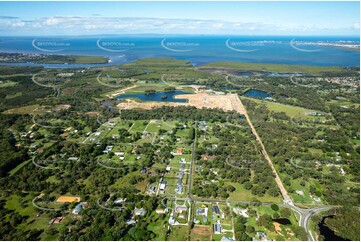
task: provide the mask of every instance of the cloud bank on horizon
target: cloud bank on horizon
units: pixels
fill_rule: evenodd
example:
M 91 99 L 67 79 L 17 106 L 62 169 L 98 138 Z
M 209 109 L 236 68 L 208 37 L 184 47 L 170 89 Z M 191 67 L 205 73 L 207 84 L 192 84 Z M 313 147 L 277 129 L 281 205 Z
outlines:
M 313 8 L 311 12 L 306 12 L 297 18 L 291 19 L 294 9 L 287 13 L 287 5 L 266 17 L 258 8 L 248 6 L 247 13 L 232 14 L 236 17 L 230 18 L 220 9 L 221 14 L 215 15 L 212 11 L 212 6 L 209 11 L 206 4 L 204 8 L 210 13 L 201 15 L 183 14 L 181 8 L 178 15 L 175 8 L 165 7 L 165 3 L 152 14 L 144 11 L 136 14 L 128 10 L 115 14 L 111 12 L 111 7 L 106 4 L 102 9 L 96 8 L 95 3 L 84 3 L 84 9 L 75 8 L 71 11 L 62 10 L 56 11 L 45 3 L 41 5 L 42 10 L 35 8 L 36 4 L 30 5 L 33 9 L 32 16 L 24 12 L 25 6 L 19 5 L 18 12 L 15 6 L 0 2 L 0 36 L 26 36 L 85 35 L 116 34 L 214 34 L 249 35 L 350 35 L 359 36 L 360 28 L 359 19 L 359 13 L 347 14 L 347 7 L 338 14 L 337 7 L 329 10 L 322 7 L 318 10 Z M 328 12 L 334 15 L 333 19 L 324 14 Z M 196 6 L 188 12 L 200 11 Z M 85 11 L 87 4 L 89 4 L 89 11 Z M 163 17 L 159 17 L 163 13 L 169 13 Z M 93 14 L 96 9 L 100 13 Z M 253 14 L 248 12 L 255 9 Z M 340 18 L 343 14 L 346 18 Z M 240 2 L 240 6 L 245 3 Z M 128 9 L 132 9 L 130 4 Z

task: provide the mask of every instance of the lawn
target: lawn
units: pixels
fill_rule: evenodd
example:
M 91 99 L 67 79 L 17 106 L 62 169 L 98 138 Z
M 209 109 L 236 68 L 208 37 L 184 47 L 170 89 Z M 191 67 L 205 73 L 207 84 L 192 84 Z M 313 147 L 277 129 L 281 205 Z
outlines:
M 274 112 L 285 112 L 287 116 L 291 118 L 310 119 L 326 119 L 325 117 L 321 116 L 315 116 L 307 115 L 307 113 L 316 112 L 321 113 L 318 111 L 304 108 L 296 106 L 289 105 L 273 102 L 262 100 L 245 97 L 241 97 L 241 99 L 250 99 L 260 104 L 264 104 L 266 105 L 268 109 Z
M 40 107 L 39 104 L 33 104 L 35 105 L 30 105 L 17 108 L 9 109 L 3 112 L 5 114 L 30 114 L 36 109 Z
M 257 71 L 272 72 L 295 73 L 301 73 L 315 75 L 319 75 L 325 73 L 338 73 L 340 74 L 345 73 L 348 71 L 341 67 L 332 66 L 324 67 L 318 66 L 296 65 L 274 64 L 256 63 L 234 62 L 213 62 L 201 67 L 212 68 L 217 68 L 234 69 L 246 71 Z
M 187 226 L 171 226 L 171 230 L 170 235 L 169 235 L 167 240 L 170 241 L 184 241 L 188 240 L 189 227 Z
M 147 122 L 146 120 L 147 124 L 143 124 L 145 123 L 145 120 L 138 120 L 136 121 L 135 121 L 131 128 L 128 130 L 131 132 L 143 132 L 145 129 L 148 123 L 148 120 Z
M 20 164 L 13 169 L 9 172 L 9 175 L 12 176 L 22 168 L 30 162 L 31 162 L 31 158 L 30 160 L 25 161 Z
M 243 185 L 238 183 L 229 182 L 225 182 L 225 186 L 230 185 L 234 186 L 236 189 L 234 192 L 230 193 L 229 200 L 232 201 L 250 201 L 254 198 L 256 198 L 262 202 L 278 203 L 282 203 L 282 201 L 280 197 L 273 197 L 267 194 L 266 194 L 262 197 L 252 195 L 251 190 L 248 190 L 244 189 Z

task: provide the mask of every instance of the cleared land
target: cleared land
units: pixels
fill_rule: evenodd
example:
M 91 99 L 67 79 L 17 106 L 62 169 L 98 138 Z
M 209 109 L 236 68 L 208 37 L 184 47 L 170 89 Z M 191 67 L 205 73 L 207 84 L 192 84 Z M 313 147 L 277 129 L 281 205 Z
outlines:
M 80 197 L 64 196 L 60 196 L 56 201 L 61 203 L 70 202 L 68 203 L 74 202 L 78 202 L 82 199 Z
M 206 240 L 207 241 L 211 240 L 212 232 L 212 227 L 210 226 L 202 226 L 196 225 L 191 231 L 191 240 L 194 241 L 202 241 Z
M 182 103 L 160 102 L 136 102 L 126 98 L 126 102 L 118 104 L 117 107 L 121 109 L 136 109 L 134 108 L 143 109 L 151 109 L 155 107 L 168 106 L 193 106 L 200 109 L 204 108 L 219 108 L 225 111 L 235 111 L 241 114 L 245 114 L 246 112 L 237 94 L 217 95 L 208 94 L 208 93 L 199 92 L 195 94 L 188 94 L 176 95 L 175 99 L 176 98 L 182 99 L 186 99 L 189 101 L 186 103 Z

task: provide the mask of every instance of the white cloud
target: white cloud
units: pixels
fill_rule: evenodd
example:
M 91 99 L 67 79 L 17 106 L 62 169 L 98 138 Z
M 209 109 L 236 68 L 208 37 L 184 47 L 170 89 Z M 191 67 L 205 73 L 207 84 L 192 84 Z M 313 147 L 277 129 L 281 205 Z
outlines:
M 91 16 L 55 16 L 44 18 L 29 20 L 22 20 L 8 17 L 0 18 L 0 30 L 20 34 L 25 31 L 33 31 L 33 34 L 41 34 L 45 33 L 54 34 L 67 34 L 71 33 L 86 34 L 111 34 L 144 33 L 167 34 L 302 34 L 301 31 L 312 33 L 319 34 L 323 31 L 327 31 L 331 33 L 340 29 L 329 29 L 318 26 L 307 27 L 303 26 L 289 28 L 287 25 L 279 26 L 258 22 L 232 22 L 215 20 L 180 19 L 158 18 L 145 18 L 123 17 L 113 18 L 93 15 Z M 359 23 L 354 23 L 352 28 L 358 31 L 360 27 Z

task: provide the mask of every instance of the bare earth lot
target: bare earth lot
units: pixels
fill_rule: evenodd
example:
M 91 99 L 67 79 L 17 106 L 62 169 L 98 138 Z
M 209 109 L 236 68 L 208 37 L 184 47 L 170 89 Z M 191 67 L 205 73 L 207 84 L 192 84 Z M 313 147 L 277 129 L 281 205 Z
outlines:
M 143 109 L 151 109 L 155 107 L 168 106 L 193 106 L 200 109 L 204 107 L 209 108 L 218 108 L 222 109 L 226 111 L 231 111 L 233 110 L 241 114 L 245 114 L 246 112 L 244 107 L 237 94 L 230 94 L 222 95 L 210 94 L 201 92 L 194 94 L 188 94 L 178 95 L 174 98 L 185 99 L 189 101 L 186 103 L 158 102 L 136 102 L 126 98 L 126 102 L 118 104 L 117 107 L 121 109 L 132 109 L 136 108 Z

